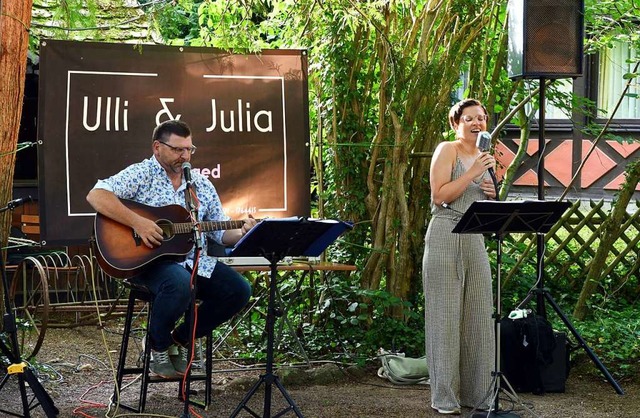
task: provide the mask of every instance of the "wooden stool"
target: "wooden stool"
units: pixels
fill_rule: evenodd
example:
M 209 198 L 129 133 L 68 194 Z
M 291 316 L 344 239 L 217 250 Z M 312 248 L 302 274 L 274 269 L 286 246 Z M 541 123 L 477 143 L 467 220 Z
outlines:
M 149 343 L 144 344 L 142 367 L 127 367 L 126 362 L 129 339 L 135 311 L 135 305 L 138 300 L 148 303 L 148 318 L 150 317 L 153 306 L 153 296 L 149 290 L 143 286 L 124 281 L 130 290 L 118 363 L 116 381 L 114 388 L 113 403 L 117 403 L 119 398 L 118 394 L 121 390 L 124 376 L 141 374 L 141 381 L 139 397 L 137 406 L 129 405 L 120 402 L 119 407 L 138 413 L 143 413 L 146 405 L 147 390 L 150 383 L 164 383 L 174 381 L 180 382 L 178 389 L 180 401 L 184 400 L 182 393 L 182 377 L 170 379 L 161 378 L 150 375 L 151 348 Z M 191 381 L 204 380 L 205 386 L 204 403 L 189 398 L 190 403 L 205 409 L 211 404 L 212 364 L 212 338 L 210 333 L 206 338 L 205 363 L 205 374 L 191 374 Z M 149 318 L 145 330 L 147 337 L 149 330 Z

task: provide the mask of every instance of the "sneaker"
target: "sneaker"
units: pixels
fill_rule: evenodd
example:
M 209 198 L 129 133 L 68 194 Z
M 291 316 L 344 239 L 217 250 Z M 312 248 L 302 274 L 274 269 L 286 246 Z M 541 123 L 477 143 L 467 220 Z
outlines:
M 173 378 L 180 377 L 171 361 L 169 356 L 168 351 L 156 351 L 152 349 L 151 352 L 151 356 L 150 371 L 154 374 L 162 378 L 168 379 Z
M 171 357 L 179 355 L 178 347 L 177 349 L 178 344 L 173 344 L 175 345 L 170 346 L 168 350 L 169 356 Z
M 433 405 L 431 405 L 431 408 L 437 411 L 438 413 L 446 415 L 458 415 L 462 414 L 460 408 L 455 407 L 450 409 L 444 408 L 440 408 L 436 407 Z
M 169 356 L 174 356 L 178 355 L 178 350 L 176 346 L 177 345 L 173 345 L 169 347 L 168 352 Z M 145 351 L 147 335 L 144 335 L 141 342 L 142 352 L 144 352 Z
M 183 375 L 186 373 L 189 362 L 188 353 L 188 349 L 176 343 L 174 346 L 176 350 L 176 355 L 170 355 L 170 359 L 173 366 L 175 370 L 178 374 Z

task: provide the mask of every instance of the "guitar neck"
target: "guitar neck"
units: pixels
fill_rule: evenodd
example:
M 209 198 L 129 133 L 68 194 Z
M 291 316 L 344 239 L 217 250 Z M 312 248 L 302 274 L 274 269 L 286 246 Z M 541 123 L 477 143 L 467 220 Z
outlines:
M 242 220 L 230 220 L 228 221 L 204 221 L 199 224 L 202 232 L 206 232 L 222 230 L 237 229 L 241 228 L 245 222 Z M 173 232 L 176 234 L 180 234 L 191 233 L 193 224 L 190 223 L 173 223 Z

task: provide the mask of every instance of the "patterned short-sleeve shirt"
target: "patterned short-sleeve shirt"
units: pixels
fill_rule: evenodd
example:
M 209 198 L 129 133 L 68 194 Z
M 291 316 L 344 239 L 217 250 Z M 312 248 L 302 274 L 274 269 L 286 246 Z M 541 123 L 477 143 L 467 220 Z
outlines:
M 99 180 L 94 187 L 111 191 L 119 198 L 132 200 L 147 205 L 157 207 L 176 204 L 186 207 L 185 195 L 186 185 L 184 178 L 180 187 L 175 190 L 167 174 L 154 156 L 129 166 L 118 173 L 106 179 Z M 199 221 L 226 221 L 230 218 L 224 213 L 220 199 L 214 186 L 207 178 L 197 172 L 192 172 L 192 182 L 195 186 L 197 195 L 199 201 L 198 216 Z M 203 247 L 198 265 L 198 275 L 205 277 L 210 277 L 217 262 L 215 258 L 207 255 L 207 248 L 206 241 L 203 236 Z M 224 231 L 214 231 L 205 233 L 221 245 Z M 187 255 L 186 264 L 192 268 L 195 248 Z

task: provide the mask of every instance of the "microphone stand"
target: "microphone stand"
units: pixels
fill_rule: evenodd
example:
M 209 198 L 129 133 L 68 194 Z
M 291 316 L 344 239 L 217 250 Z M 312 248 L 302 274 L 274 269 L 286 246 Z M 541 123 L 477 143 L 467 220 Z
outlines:
M 5 312 L 3 319 L 3 332 L 8 333 L 10 347 L 6 344 L 4 339 L 0 339 L 0 352 L 7 358 L 1 362 L 6 369 L 6 373 L 0 382 L 0 391 L 14 374 L 18 379 L 18 383 L 23 411 L 23 415 L 0 408 L 0 412 L 19 417 L 30 417 L 30 411 L 38 405 L 27 398 L 27 384 L 30 389 L 44 411 L 47 417 L 56 417 L 59 413 L 52 399 L 47 393 L 28 363 L 22 360 L 17 335 L 17 328 L 16 321 L 9 295 L 10 288 L 6 274 L 4 256 L 0 254 L 0 266 L 4 296 Z M 28 200 L 18 199 L 8 203 L 6 207 L 0 208 L 0 213 L 13 209 Z
M 191 296 L 190 313 L 188 357 L 189 361 L 185 375 L 183 385 L 184 409 L 181 418 L 187 418 L 191 417 L 189 409 L 190 403 L 191 363 L 194 350 L 194 338 L 196 305 L 197 283 L 197 272 L 198 262 L 202 248 L 201 235 L 201 229 L 198 220 L 197 209 L 195 205 L 191 194 L 192 188 L 190 172 L 185 177 L 186 184 L 185 195 L 185 200 L 187 205 L 187 209 L 190 213 L 190 217 L 192 224 L 193 239 L 195 244 L 194 259 L 194 268 L 192 272 L 193 278 L 191 290 Z M 190 170 L 190 167 L 184 170 Z

